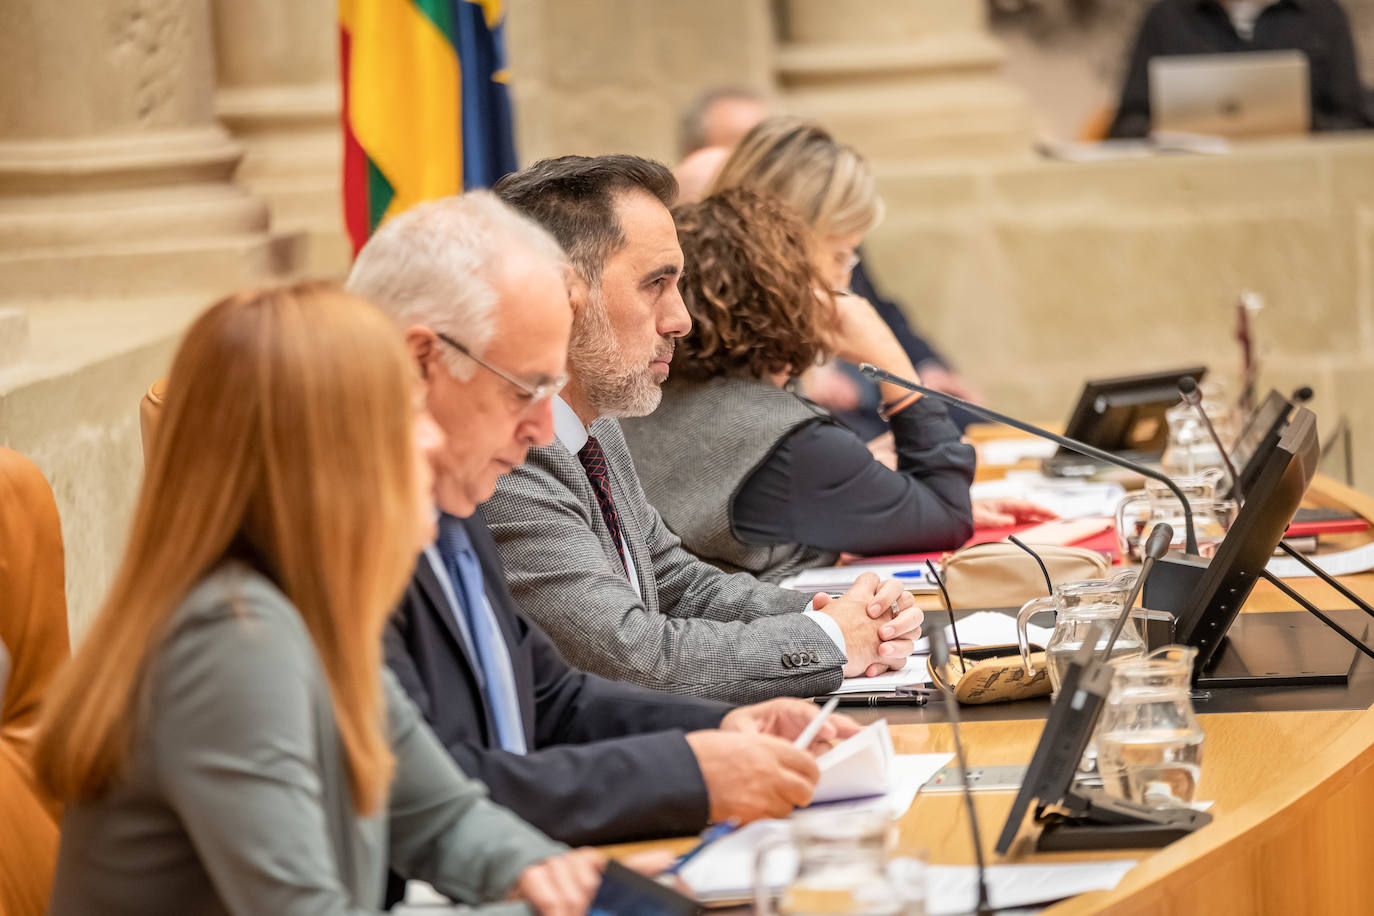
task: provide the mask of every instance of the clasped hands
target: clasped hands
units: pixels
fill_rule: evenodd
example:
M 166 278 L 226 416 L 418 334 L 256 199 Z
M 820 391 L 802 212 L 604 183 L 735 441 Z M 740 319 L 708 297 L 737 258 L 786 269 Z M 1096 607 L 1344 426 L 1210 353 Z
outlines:
M 848 591 L 836 598 L 820 592 L 813 598 L 812 607 L 832 617 L 839 625 L 844 636 L 847 661 L 843 669 L 844 677 L 873 676 L 901 668 L 914 650 L 914 643 L 920 636 L 923 613 L 900 580 L 881 581 L 875 573 L 864 573 L 858 577 Z

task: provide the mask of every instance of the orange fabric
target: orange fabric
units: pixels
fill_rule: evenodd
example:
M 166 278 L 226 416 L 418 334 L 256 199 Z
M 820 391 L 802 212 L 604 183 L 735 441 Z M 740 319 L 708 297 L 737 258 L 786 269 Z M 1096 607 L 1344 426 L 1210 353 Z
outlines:
M 1107 106 L 1094 111 L 1081 126 L 1078 139 L 1083 142 L 1099 142 L 1107 139 L 1109 130 L 1117 114 L 1115 106 Z
M 20 454 L 0 447 L 0 636 L 11 657 L 11 668 L 0 709 L 0 912 L 7 916 L 35 916 L 45 911 L 55 861 L 58 833 L 58 805 L 39 794 L 33 782 L 31 756 L 40 700 L 55 674 L 69 656 L 63 548 L 57 509 L 50 488 L 37 468 Z
M 153 383 L 140 401 L 140 425 L 145 467 L 151 454 L 150 449 L 151 437 L 159 418 L 166 392 L 167 378 L 162 378 Z

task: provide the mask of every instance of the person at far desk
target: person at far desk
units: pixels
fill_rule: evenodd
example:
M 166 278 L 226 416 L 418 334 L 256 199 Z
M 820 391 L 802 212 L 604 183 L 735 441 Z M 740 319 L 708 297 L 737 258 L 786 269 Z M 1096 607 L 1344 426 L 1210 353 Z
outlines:
M 670 210 L 678 188 L 671 172 L 661 164 L 629 155 L 547 159 L 503 178 L 494 188 L 499 197 L 546 228 L 570 257 L 573 319 L 566 389 L 552 402 L 554 443 L 531 449 L 527 462 L 502 477 L 484 510 L 515 597 L 573 665 L 585 671 L 658 689 L 734 702 L 829 693 L 845 675 L 871 675 L 906 663 L 923 616 L 899 581 L 864 576 L 842 597 L 804 596 L 742 575 L 728 575 L 687 552 L 645 498 L 616 418 L 645 415 L 657 406 L 676 342 L 691 326 L 678 286 L 683 260 Z
M 501 473 L 522 463 L 530 446 L 547 446 L 554 438 L 551 400 L 562 385 L 571 321 L 564 254 L 547 232 L 485 191 L 419 204 L 385 223 L 358 254 L 347 286 L 382 306 L 397 324 L 421 376 L 431 414 L 449 434 L 438 472 L 439 538 L 420 555 L 408 588 L 385 630 L 386 660 L 459 766 L 488 785 L 492 797 L 556 838 L 571 843 L 607 843 L 697 832 L 709 821 L 783 816 L 809 800 L 819 773 L 810 755 L 790 745 L 816 714 L 814 703 L 786 698 L 738 709 L 713 701 L 658 692 L 589 675 L 568 665 L 541 629 L 521 613 L 505 584 L 505 573 L 478 504 L 490 496 Z M 849 719 L 831 717 L 814 747 L 818 750 L 859 730 Z
M 1285 50 L 1301 50 L 1309 61 L 1312 131 L 1358 130 L 1374 127 L 1374 120 L 1358 71 L 1357 60 L 1348 18 L 1336 0 L 1160 0 L 1146 12 L 1135 41 L 1114 120 L 1107 131 L 1110 138 L 1145 138 L 1151 129 L 1148 65 L 1152 57 Z
M 415 372 L 390 322 L 371 305 L 318 284 L 231 295 L 191 325 L 173 362 L 167 397 L 122 565 L 86 640 L 45 701 L 34 767 L 43 788 L 65 804 L 51 916 L 143 916 L 154 913 L 250 916 L 361 916 L 381 913 L 386 863 L 486 913 L 574 916 L 584 913 L 599 882 L 602 856 L 594 850 L 571 852 L 486 798 L 482 784 L 461 774 L 382 663 L 382 628 L 421 546 L 434 538 L 432 459 L 443 449 L 442 435 L 417 399 Z
M 898 457 L 895 471 L 877 460 L 857 435 L 791 389 L 798 374 L 826 355 L 877 364 L 905 377 L 916 377 L 906 353 L 870 304 L 858 297 L 831 294 L 806 222 L 780 199 L 735 187 L 673 212 L 685 260 L 682 290 L 693 328 L 675 350 L 672 377 L 654 414 L 621 422 L 646 495 L 690 551 L 724 568 L 776 581 L 804 568 L 833 564 L 841 553 L 882 554 L 956 549 L 973 534 L 970 490 L 976 458 L 940 404 L 891 385 L 883 386 Z

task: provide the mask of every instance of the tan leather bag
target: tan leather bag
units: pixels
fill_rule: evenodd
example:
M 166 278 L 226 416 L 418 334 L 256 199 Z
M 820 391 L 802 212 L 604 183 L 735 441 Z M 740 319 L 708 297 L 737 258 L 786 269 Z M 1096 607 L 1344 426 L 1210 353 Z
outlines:
M 955 609 L 1019 607 L 1029 600 L 1047 595 L 1045 576 L 1035 559 L 1017 546 L 1007 542 L 991 542 L 962 548 L 945 558 L 941 572 L 949 599 Z M 1110 566 L 1108 560 L 1099 552 L 1085 548 L 1048 545 L 1030 545 L 1044 562 L 1051 581 L 1055 583 L 1107 577 Z

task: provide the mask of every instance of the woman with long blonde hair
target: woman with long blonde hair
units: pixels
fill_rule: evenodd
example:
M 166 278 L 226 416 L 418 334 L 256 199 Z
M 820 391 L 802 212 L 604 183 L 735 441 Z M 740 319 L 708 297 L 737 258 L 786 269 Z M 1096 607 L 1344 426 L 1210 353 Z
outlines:
M 558 916 L 582 911 L 597 880 L 597 856 L 563 850 L 510 813 L 487 802 L 481 785 L 462 777 L 382 666 L 381 630 L 410 573 L 419 547 L 433 538 L 432 479 L 428 461 L 443 439 L 420 405 L 413 369 L 391 323 L 369 304 L 321 284 L 242 293 L 215 304 L 191 326 L 177 354 L 126 552 L 104 606 L 68 669 L 46 701 L 35 767 L 45 788 L 66 805 L 51 913 L 352 914 L 379 912 L 387 865 L 471 904 L 514 896 Z

